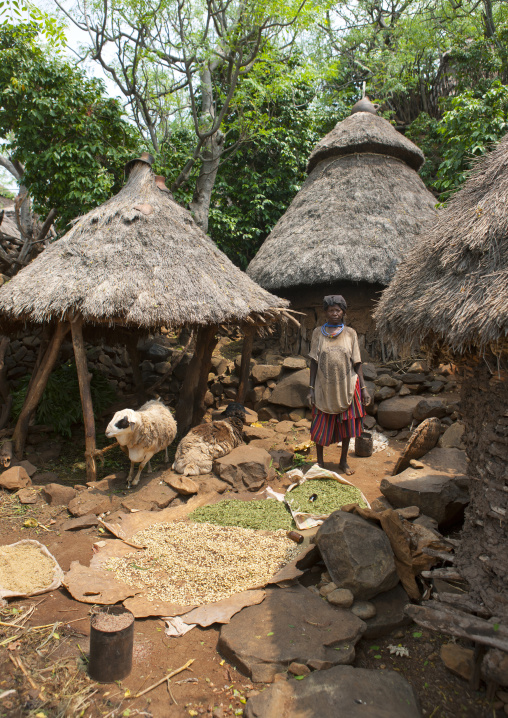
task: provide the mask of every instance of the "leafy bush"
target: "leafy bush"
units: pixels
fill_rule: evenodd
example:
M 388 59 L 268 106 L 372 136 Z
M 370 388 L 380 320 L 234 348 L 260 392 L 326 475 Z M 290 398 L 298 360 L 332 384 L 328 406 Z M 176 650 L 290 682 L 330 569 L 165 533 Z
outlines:
M 74 362 L 68 362 L 60 367 L 51 374 L 36 412 L 36 423 L 52 425 L 55 432 L 67 437 L 71 437 L 71 427 L 73 423 L 82 423 L 82 410 L 76 366 Z M 92 371 L 91 392 L 95 416 L 100 415 L 116 398 L 115 389 L 99 371 Z M 21 381 L 21 385 L 13 394 L 13 414 L 17 418 L 21 411 L 27 392 L 30 376 L 25 376 Z

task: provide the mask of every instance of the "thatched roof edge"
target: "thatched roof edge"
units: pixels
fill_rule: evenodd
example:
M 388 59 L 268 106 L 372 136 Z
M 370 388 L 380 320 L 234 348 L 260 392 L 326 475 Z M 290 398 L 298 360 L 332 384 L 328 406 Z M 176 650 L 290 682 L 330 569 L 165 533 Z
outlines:
M 40 324 L 63 319 L 71 313 L 80 313 L 89 324 L 151 329 L 161 326 L 199 325 L 247 322 L 264 323 L 278 319 L 288 306 L 288 302 L 267 292 L 234 265 L 196 225 L 190 213 L 174 201 L 168 192 L 157 186 L 153 172 L 146 163 L 137 161 L 134 165 L 127 183 L 117 195 L 77 220 L 65 236 L 55 242 L 0 289 L 0 324 L 2 330 L 25 323 Z
M 475 354 L 490 351 L 498 355 L 508 353 L 508 134 L 494 149 L 476 165 L 467 181 L 441 213 L 435 227 L 398 267 L 394 278 L 383 294 L 375 313 L 375 319 L 381 336 L 399 348 L 405 345 L 419 343 L 430 349 L 441 347 L 456 355 Z

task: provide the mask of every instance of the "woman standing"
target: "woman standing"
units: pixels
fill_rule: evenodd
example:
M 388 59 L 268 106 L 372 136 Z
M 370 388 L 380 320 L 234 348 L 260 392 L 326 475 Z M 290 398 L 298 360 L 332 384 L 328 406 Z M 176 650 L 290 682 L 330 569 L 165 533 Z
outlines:
M 316 444 L 318 465 L 324 466 L 324 447 L 334 442 L 343 442 L 339 470 L 347 476 L 354 473 L 347 463 L 347 454 L 351 437 L 356 437 L 361 435 L 365 413 L 364 406 L 369 404 L 371 399 L 365 385 L 361 363 L 361 356 L 356 332 L 344 324 L 347 303 L 341 295 L 325 296 L 323 306 L 327 322 L 313 331 L 310 354 L 311 360 L 309 402 L 312 408 L 311 438 Z

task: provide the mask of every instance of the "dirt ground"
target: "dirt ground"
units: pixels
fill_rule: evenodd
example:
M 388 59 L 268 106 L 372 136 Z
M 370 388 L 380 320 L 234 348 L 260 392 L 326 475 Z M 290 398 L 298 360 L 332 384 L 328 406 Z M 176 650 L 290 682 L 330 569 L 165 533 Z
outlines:
M 76 602 L 63 588 L 28 600 L 12 601 L 0 611 L 0 693 L 14 691 L 0 700 L 0 716 L 32 716 L 36 718 L 64 716 L 104 717 L 145 716 L 176 718 L 201 715 L 228 716 L 242 715 L 247 697 L 265 688 L 264 684 L 254 684 L 223 659 L 216 649 L 219 630 L 214 627 L 206 629 L 195 628 L 180 638 L 170 638 L 165 635 L 163 622 L 158 619 L 136 619 L 132 673 L 125 680 L 112 684 L 98 684 L 88 678 L 86 671 L 89 643 L 90 605 Z M 450 674 L 439 658 L 440 646 L 451 638 L 429 632 L 412 625 L 387 638 L 359 642 L 354 665 L 373 669 L 390 668 L 401 672 L 413 686 L 421 703 L 423 715 L 431 718 L 500 716 L 505 714 L 485 702 L 485 686 L 478 692 L 470 691 L 467 682 Z M 7 492 L 0 492 L 0 545 L 10 544 L 22 538 L 32 538 L 43 542 L 55 556 L 65 572 L 74 559 L 87 566 L 92 556 L 92 544 L 104 537 L 96 527 L 72 532 L 62 530 L 61 525 L 69 516 L 66 507 L 49 507 L 42 499 L 32 506 L 23 506 Z M 41 475 L 39 483 L 57 480 L 72 485 L 84 482 L 83 448 L 80 433 L 71 440 L 60 443 L 60 451 L 50 451 L 54 444 L 49 438 L 31 448 L 28 458 L 45 471 L 53 472 L 51 476 Z M 356 472 L 352 479 L 370 501 L 379 495 L 379 483 L 390 472 L 404 445 L 391 438 L 389 448 L 369 458 L 351 457 L 350 464 Z M 195 662 L 188 669 L 139 698 L 133 697 L 191 659 Z M 113 450 L 99 476 L 125 468 L 125 460 Z M 337 471 L 340 451 L 336 446 L 325 452 L 327 467 Z M 409 658 L 391 655 L 388 647 L 392 643 L 409 649 Z M 30 518 L 36 518 L 37 527 L 25 526 Z M 19 620 L 19 631 L 5 625 Z M 304 469 L 312 464 L 316 454 L 311 453 Z M 319 582 L 320 572 L 315 572 L 315 582 Z M 41 466 L 42 452 L 48 457 Z

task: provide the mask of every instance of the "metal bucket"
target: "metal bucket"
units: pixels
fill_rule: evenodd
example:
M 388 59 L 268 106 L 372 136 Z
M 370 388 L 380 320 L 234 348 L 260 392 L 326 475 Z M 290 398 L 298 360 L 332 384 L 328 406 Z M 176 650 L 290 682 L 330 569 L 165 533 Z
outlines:
M 361 457 L 368 457 L 372 455 L 373 451 L 373 440 L 372 435 L 368 432 L 363 432 L 360 436 L 355 438 L 355 455 Z
M 91 678 L 102 683 L 111 683 L 125 678 L 131 673 L 132 663 L 134 628 L 134 616 L 130 611 L 122 606 L 106 606 L 96 611 L 91 617 L 90 646 L 90 653 L 88 671 Z

